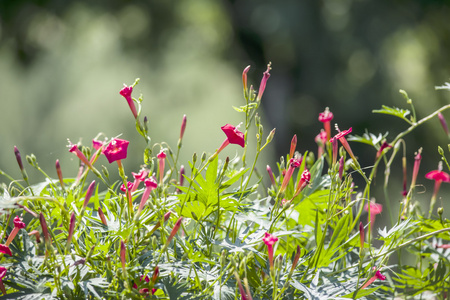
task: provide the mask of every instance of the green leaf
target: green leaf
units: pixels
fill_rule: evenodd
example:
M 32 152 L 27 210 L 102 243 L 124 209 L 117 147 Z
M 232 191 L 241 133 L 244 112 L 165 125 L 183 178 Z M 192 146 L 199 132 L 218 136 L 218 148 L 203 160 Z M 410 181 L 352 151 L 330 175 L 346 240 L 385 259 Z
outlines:
M 352 141 L 367 144 L 373 146 L 379 144 L 382 140 L 386 138 L 388 134 L 388 132 L 387 132 L 383 135 L 380 133 L 377 135 L 367 132 L 365 132 L 362 136 L 354 135 L 350 135 L 347 139 L 348 141 Z
M 374 113 L 378 113 L 392 115 L 402 119 L 409 123 L 412 123 L 405 117 L 408 116 L 410 113 L 410 111 L 406 109 L 402 109 L 395 107 L 390 107 L 383 105 L 382 104 L 382 109 L 371 111 Z

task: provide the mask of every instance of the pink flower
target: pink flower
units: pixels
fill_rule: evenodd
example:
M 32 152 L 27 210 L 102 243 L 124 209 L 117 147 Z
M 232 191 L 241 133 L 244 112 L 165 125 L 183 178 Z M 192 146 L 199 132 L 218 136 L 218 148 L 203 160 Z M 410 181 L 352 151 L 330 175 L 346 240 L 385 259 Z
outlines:
M 183 218 L 184 217 L 180 217 L 175 224 L 167 240 L 166 239 L 165 247 L 163 248 L 167 248 L 167 247 L 179 229 L 181 225 Z
M 125 98 L 135 119 L 138 117 L 135 105 L 133 100 L 131 96 L 133 89 L 133 87 L 131 86 L 126 86 L 124 83 L 124 86 L 120 91 L 119 93 Z
M 236 127 L 229 124 L 227 124 L 221 127 L 221 128 L 226 135 L 227 137 L 228 142 L 231 144 L 236 144 L 242 146 L 240 147 L 244 147 L 245 145 L 244 134 L 236 128 Z
M 439 164 L 438 170 L 434 170 L 430 172 L 425 175 L 426 178 L 431 180 L 435 180 L 434 191 L 430 202 L 430 206 L 429 217 L 431 216 L 435 203 L 438 191 L 439 191 L 441 183 L 444 182 L 450 183 L 450 175 L 442 170 L 442 163 Z
M 324 112 L 320 113 L 318 118 L 320 122 L 324 123 L 324 128 L 327 135 L 327 139 L 328 141 L 331 137 L 331 128 L 330 123 L 334 116 L 332 112 L 330 112 L 328 107 L 326 107 Z
M 305 169 L 302 173 L 301 177 L 297 185 L 295 193 L 293 198 L 297 197 L 310 182 L 311 178 L 311 175 L 308 169 L 305 168 Z
M 91 169 L 93 169 L 93 167 L 92 165 L 83 153 L 79 150 L 77 145 L 75 144 L 71 144 L 70 140 L 69 142 L 69 152 L 75 153 L 80 160 Z
M 130 190 L 133 186 L 134 184 L 132 182 L 128 181 L 127 184 L 127 186 L 124 185 L 126 184 L 122 184 L 120 187 L 120 190 L 125 193 L 128 190 L 126 189 Z
M 144 179 L 145 189 L 143 194 L 141 200 L 136 216 L 137 218 L 140 214 L 140 213 L 144 207 L 149 197 L 151 191 L 157 188 L 157 184 L 153 178 L 147 178 L 145 180 Z
M 16 216 L 13 221 L 14 225 L 14 229 L 11 232 L 5 244 L 7 246 L 9 246 L 12 241 L 19 231 L 21 229 L 26 227 L 25 223 L 23 223 L 21 218 L 18 216 Z
M 245 147 L 245 140 L 244 133 L 243 133 L 236 128 L 236 127 L 229 124 L 227 124 L 221 127 L 221 128 L 225 134 L 226 134 L 227 138 L 218 149 L 213 156 L 214 157 L 220 153 L 224 148 L 230 144 L 236 144 L 242 146 L 240 147 Z
M 368 218 L 368 223 L 370 223 L 374 224 L 376 215 L 381 213 L 383 209 L 383 207 L 381 204 L 370 202 L 370 215 Z M 369 205 L 367 204 L 364 206 L 364 210 L 368 212 L 369 212 Z M 369 227 L 372 228 L 372 227 L 373 226 Z
M 146 179 L 149 173 L 148 170 L 144 169 L 143 169 L 138 173 L 131 172 L 134 178 L 135 179 L 131 188 L 129 187 L 131 193 L 135 191 L 138 187 L 140 183 Z
M 92 142 L 93 148 L 97 150 L 101 149 L 103 147 L 104 143 L 101 141 L 100 141 L 93 139 Z
M 278 240 L 279 239 L 275 236 L 267 232 L 266 231 L 264 238 L 263 237 L 263 242 L 265 243 L 268 248 L 268 252 L 270 268 L 272 271 L 273 267 L 273 246 Z
M 112 140 L 103 151 L 103 153 L 106 157 L 109 163 L 120 160 L 125 159 L 127 156 L 127 150 L 129 143 L 130 142 L 125 140 L 119 139 L 112 139 Z
M 302 158 L 298 159 L 294 157 L 289 160 L 289 167 L 283 180 L 282 184 L 280 188 L 280 193 L 282 193 L 285 191 L 288 184 L 293 174 L 294 170 L 300 166 L 302 161 Z
M 159 170 L 160 184 L 162 187 L 163 183 L 164 174 L 165 164 L 165 160 L 167 156 L 164 151 L 165 150 L 161 150 L 159 154 L 157 156 L 159 163 Z
M 345 137 L 347 135 L 352 132 L 352 128 L 350 127 L 348 130 L 340 131 L 336 134 L 334 138 L 339 140 L 347 152 L 351 157 L 356 164 L 357 162 L 356 158 L 354 155 Z M 336 128 L 338 129 L 337 126 Z
M 377 270 L 374 276 L 369 279 L 361 288 L 362 289 L 364 289 L 371 284 L 377 279 L 383 280 L 383 281 L 387 278 L 384 275 L 383 276 L 379 270 Z
M 9 254 L 7 255 L 12 256 L 11 249 L 10 251 L 9 247 L 3 244 L 0 244 L 0 253 Z
M 392 146 L 385 141 L 384 141 L 382 145 L 381 144 L 379 151 L 378 149 L 376 156 L 376 158 L 377 160 L 386 148 L 392 148 Z

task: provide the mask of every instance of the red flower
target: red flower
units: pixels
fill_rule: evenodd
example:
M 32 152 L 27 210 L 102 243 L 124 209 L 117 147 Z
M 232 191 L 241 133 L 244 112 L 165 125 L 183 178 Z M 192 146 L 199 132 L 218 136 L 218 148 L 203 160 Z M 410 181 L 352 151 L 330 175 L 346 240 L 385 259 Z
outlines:
M 103 153 L 106 157 L 109 163 L 111 163 L 115 161 L 125 159 L 127 156 L 127 150 L 129 143 L 130 142 L 125 140 L 119 139 L 113 139 L 107 146 L 103 151 Z
M 99 141 L 94 139 L 92 140 L 93 148 L 97 150 L 101 148 L 102 147 L 104 143 L 101 141 Z
M 338 132 L 339 133 L 335 135 L 334 138 L 339 140 L 340 141 L 342 145 L 351 157 L 355 163 L 356 164 L 358 163 L 345 137 L 347 135 L 352 132 L 352 128 L 351 127 L 347 130 L 346 130 Z
M 234 144 L 240 145 L 242 147 L 246 146 L 245 145 L 244 134 L 236 128 L 236 127 L 229 124 L 225 124 L 227 125 L 221 127 L 221 128 L 226 135 L 229 143 Z
M 442 164 L 440 164 L 438 170 L 434 170 L 426 174 L 425 177 L 428 179 L 435 180 L 435 182 L 434 191 L 430 202 L 430 206 L 429 217 L 431 216 L 434 206 L 436 200 L 437 194 L 440 188 L 441 183 L 444 182 L 450 183 L 450 176 L 448 173 L 441 171 L 442 167 Z
M 133 100 L 131 96 L 133 89 L 133 87 L 131 86 L 126 86 L 124 83 L 124 86 L 120 92 L 119 92 L 126 100 L 132 112 L 135 119 L 138 117 L 135 105 Z
M 130 190 L 130 192 L 134 192 L 138 187 L 141 181 L 144 181 L 147 177 L 149 173 L 148 170 L 144 169 L 143 169 L 138 173 L 131 172 L 135 180 L 134 181 L 132 186 Z
M 278 240 L 279 239 L 275 236 L 267 232 L 266 231 L 264 238 L 263 237 L 263 242 L 265 243 L 268 248 L 268 252 L 270 268 L 272 271 L 273 267 L 273 246 Z
M 361 288 L 362 289 L 364 289 L 372 283 L 377 279 L 383 280 L 383 281 L 387 278 L 384 275 L 383 276 L 379 270 L 377 270 L 374 276 L 369 279 Z M 375 270 L 375 267 L 374 268 Z
M 83 153 L 79 150 L 77 145 L 75 144 L 71 144 L 70 140 L 69 143 L 70 143 L 69 148 L 69 152 L 75 153 L 80 160 L 91 169 L 93 169 L 92 165 Z
M 326 107 L 324 112 L 320 113 L 318 118 L 320 122 L 324 123 L 324 128 L 327 135 L 327 139 L 328 141 L 331 137 L 331 128 L 330 123 L 334 116 L 332 112 L 330 112 L 328 107 Z
M 128 190 L 126 189 L 131 190 L 133 186 L 133 183 L 129 181 L 128 180 L 127 185 L 126 187 L 125 184 L 122 184 L 120 188 L 121 191 L 125 193 Z
M 21 218 L 18 216 L 16 216 L 13 221 L 14 225 L 14 229 L 11 232 L 5 244 L 8 247 L 12 241 L 19 231 L 21 229 L 26 227 L 25 223 L 23 223 Z
M 222 144 L 219 148 L 210 159 L 214 158 L 216 156 L 227 146 L 231 143 L 232 144 L 236 144 L 242 146 L 240 147 L 245 147 L 245 140 L 244 133 L 243 133 L 236 128 L 236 127 L 229 124 L 227 124 L 221 127 L 221 128 L 225 134 L 226 134 L 227 138 Z
M 9 247 L 3 244 L 0 244 L 0 253 L 9 254 L 7 255 L 12 256 L 11 249 L 10 251 Z
M 144 180 L 145 188 L 144 193 L 143 193 L 136 217 L 137 217 L 141 214 L 140 213 L 144 207 L 149 197 L 151 191 L 157 188 L 157 184 L 155 180 L 152 178 L 148 178 Z
M 371 202 L 370 205 L 370 216 L 368 216 L 368 223 L 370 222 L 373 224 L 374 224 L 376 215 L 381 213 L 383 209 L 383 206 L 380 204 L 375 203 Z M 364 210 L 368 212 L 369 210 L 369 205 L 366 204 L 364 207 Z M 372 229 L 373 225 L 371 227 L 370 225 L 370 229 Z
M 329 111 L 329 108 L 327 107 L 324 112 L 320 113 L 319 114 L 319 118 L 318 118 L 320 122 L 324 123 L 326 122 L 330 122 L 334 117 L 333 113 Z

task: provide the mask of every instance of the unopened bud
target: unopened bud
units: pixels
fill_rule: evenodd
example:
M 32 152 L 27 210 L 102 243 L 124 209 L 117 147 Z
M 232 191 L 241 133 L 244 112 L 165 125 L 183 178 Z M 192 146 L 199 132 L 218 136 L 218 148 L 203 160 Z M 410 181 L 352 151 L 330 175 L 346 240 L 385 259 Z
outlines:
M 266 139 L 266 143 L 270 143 L 272 141 L 275 134 L 275 132 L 276 128 L 274 128 L 269 134 Z
M 195 152 L 194 151 L 192 159 L 193 163 L 193 165 L 196 163 L 197 159 L 197 153 Z
M 15 145 L 14 147 L 14 151 L 17 162 L 21 171 L 23 171 L 24 168 L 22 162 L 21 156 L 19 151 L 17 147 Z
M 438 152 L 442 157 L 444 154 L 444 149 L 443 151 L 442 147 L 438 146 Z
M 109 179 L 109 172 L 107 168 L 103 165 L 102 166 L 102 172 L 105 176 L 105 177 Z
M 437 210 L 438 215 L 441 216 L 442 216 L 443 212 L 444 212 L 444 208 L 443 207 L 439 207 Z
M 203 152 L 201 156 L 201 160 L 203 163 L 206 159 L 206 152 Z
M 297 141 L 297 136 L 295 133 L 291 141 L 290 149 L 290 153 L 289 158 L 293 158 L 294 157 L 295 149 L 296 151 Z

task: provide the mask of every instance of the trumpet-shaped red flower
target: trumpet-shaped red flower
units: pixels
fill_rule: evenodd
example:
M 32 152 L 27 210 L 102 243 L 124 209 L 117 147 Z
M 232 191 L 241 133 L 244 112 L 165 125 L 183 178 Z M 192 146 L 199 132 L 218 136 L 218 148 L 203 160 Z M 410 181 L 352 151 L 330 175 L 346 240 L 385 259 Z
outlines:
M 217 150 L 213 156 L 214 157 L 220 153 L 224 148 L 230 144 L 236 144 L 242 146 L 240 147 L 245 147 L 245 140 L 244 133 L 243 133 L 237 129 L 238 128 L 234 126 L 229 124 L 227 124 L 221 127 L 221 128 L 225 134 L 226 134 L 227 138 L 222 144 L 218 150 Z
M 0 244 L 0 253 L 7 254 L 10 256 L 12 256 L 11 249 L 10 251 L 9 247 L 3 244 Z
M 131 86 L 126 86 L 124 83 L 124 86 L 120 91 L 119 93 L 125 98 L 132 112 L 135 119 L 138 117 L 136 108 L 133 100 L 131 96 L 133 89 L 133 87 Z
M 300 159 L 293 157 L 295 158 L 291 158 L 289 162 L 289 167 L 284 177 L 282 184 L 280 188 L 280 193 L 282 193 L 285 191 L 288 184 L 293 174 L 294 170 L 300 166 L 302 161 L 301 157 Z
M 330 123 L 334 116 L 332 112 L 330 112 L 328 107 L 326 107 L 324 112 L 320 113 L 319 114 L 319 118 L 318 118 L 320 122 L 324 123 L 324 128 L 327 135 L 327 139 L 328 141 L 331 137 L 331 127 Z
M 129 187 L 131 193 L 135 191 L 138 187 L 140 183 L 146 179 L 149 173 L 148 170 L 144 169 L 143 169 L 138 173 L 131 172 L 134 178 L 135 179 L 131 188 Z
M 305 168 L 297 185 L 294 196 L 293 198 L 297 197 L 310 182 L 311 178 L 311 175 L 308 169 Z
M 382 213 L 383 207 L 381 204 L 370 202 L 370 215 L 368 218 L 368 223 L 371 222 L 371 224 L 374 224 L 376 215 Z M 369 206 L 367 203 L 364 207 L 365 211 L 369 212 Z M 373 226 L 369 227 L 372 228 Z
M 221 127 L 221 128 L 226 135 L 227 137 L 228 143 L 232 144 L 236 144 L 242 146 L 240 147 L 244 147 L 245 145 L 244 134 L 236 128 L 236 127 L 229 124 L 227 124 Z
M 90 162 L 83 153 L 79 150 L 77 145 L 75 144 L 71 144 L 69 140 L 70 145 L 69 146 L 69 152 L 75 153 L 80 160 L 91 169 L 93 169 L 92 165 Z
M 125 159 L 127 156 L 127 150 L 129 143 L 130 142 L 122 139 L 114 139 L 104 148 L 103 153 L 106 157 L 109 163 L 120 160 Z
M 376 156 L 376 158 L 377 160 L 386 148 L 392 148 L 392 145 L 391 145 L 385 141 L 384 141 L 382 145 L 381 144 L 379 151 L 378 149 Z
M 347 135 L 352 132 L 352 128 L 351 127 L 347 130 L 346 130 L 338 132 L 339 133 L 335 135 L 334 138 L 339 140 L 347 152 L 351 157 L 355 163 L 356 164 L 358 163 L 345 137 Z
M 275 236 L 267 232 L 266 231 L 264 238 L 263 237 L 263 242 L 265 243 L 268 248 L 268 252 L 270 268 L 272 271 L 273 267 L 273 246 L 278 240 L 279 239 Z
M 429 216 L 431 216 L 435 203 L 438 191 L 439 191 L 442 182 L 445 182 L 450 183 L 450 176 L 447 172 L 441 171 L 442 167 L 441 163 L 438 169 L 439 170 L 434 170 L 430 172 L 425 175 L 426 178 L 431 180 L 435 180 L 434 190 L 430 203 L 430 207 Z
M 148 178 L 144 180 L 145 188 L 144 192 L 142 196 L 141 200 L 136 217 L 139 216 L 140 213 L 144 207 L 147 201 L 152 190 L 156 189 L 157 188 L 157 184 L 155 180 L 152 178 Z
M 159 163 L 159 169 L 160 185 L 164 184 L 163 183 L 164 174 L 165 164 L 165 160 L 167 156 L 164 151 L 165 150 L 161 150 L 159 154 L 157 156 Z
M 25 223 L 23 223 L 21 218 L 18 216 L 16 216 L 13 221 L 14 225 L 14 229 L 11 232 L 5 244 L 8 247 L 15 237 L 19 231 L 21 229 L 26 227 Z
M 374 276 L 369 279 L 361 288 L 362 289 L 364 289 L 371 284 L 377 279 L 383 280 L 383 281 L 387 278 L 384 275 L 383 276 L 379 270 L 377 270 Z
M 122 184 L 120 187 L 120 190 L 125 193 L 127 190 L 128 188 L 129 192 L 132 188 L 134 184 L 132 182 L 128 181 L 127 184 L 127 186 L 124 185 L 126 184 Z

